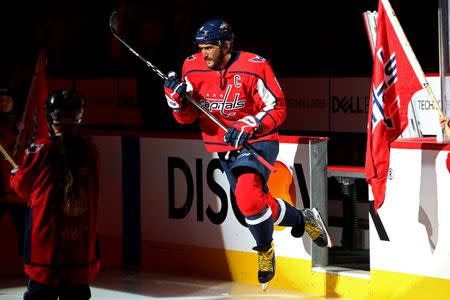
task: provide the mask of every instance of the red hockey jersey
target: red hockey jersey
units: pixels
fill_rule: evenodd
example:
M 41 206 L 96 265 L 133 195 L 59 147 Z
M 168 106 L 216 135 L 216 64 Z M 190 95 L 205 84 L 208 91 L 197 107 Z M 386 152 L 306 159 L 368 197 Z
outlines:
M 232 56 L 226 68 L 220 71 L 209 69 L 200 53 L 196 53 L 186 59 L 183 66 L 182 77 L 188 86 L 188 90 L 192 96 L 196 100 L 227 127 L 235 121 L 249 115 L 253 116 L 260 120 L 263 126 L 262 132 L 247 142 L 251 143 L 264 140 L 276 140 L 278 136 L 277 130 L 284 121 L 286 116 L 286 108 L 284 94 L 277 80 L 269 63 L 263 58 L 255 54 L 244 52 L 232 52 Z M 185 109 L 173 113 L 178 123 L 187 124 L 192 123 L 198 120 L 206 148 L 209 152 L 220 152 L 234 149 L 233 147 L 225 143 L 223 139 L 225 131 L 190 104 Z
M 100 168 L 99 155 L 96 147 L 91 139 L 77 136 L 66 137 L 67 150 L 74 159 L 71 160 L 74 180 L 79 183 L 80 198 L 73 202 L 70 211 L 64 206 L 64 179 L 66 174 L 63 163 L 63 157 L 56 142 L 49 139 L 41 139 L 33 144 L 26 150 L 23 161 L 15 175 L 11 175 L 11 184 L 17 193 L 26 199 L 30 199 L 28 203 L 28 213 L 25 234 L 25 249 L 24 254 L 25 272 L 29 277 L 38 282 L 50 285 L 72 285 L 87 284 L 91 282 L 99 270 L 100 266 L 97 241 L 99 197 L 99 174 Z

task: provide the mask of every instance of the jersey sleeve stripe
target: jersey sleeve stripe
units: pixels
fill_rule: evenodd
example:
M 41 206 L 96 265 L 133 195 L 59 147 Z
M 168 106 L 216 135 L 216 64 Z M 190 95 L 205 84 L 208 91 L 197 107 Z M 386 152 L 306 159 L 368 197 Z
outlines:
M 259 79 L 257 85 L 257 87 L 258 93 L 262 100 L 265 104 L 264 111 L 268 111 L 274 109 L 276 105 L 277 101 L 277 99 L 266 86 L 263 80 Z

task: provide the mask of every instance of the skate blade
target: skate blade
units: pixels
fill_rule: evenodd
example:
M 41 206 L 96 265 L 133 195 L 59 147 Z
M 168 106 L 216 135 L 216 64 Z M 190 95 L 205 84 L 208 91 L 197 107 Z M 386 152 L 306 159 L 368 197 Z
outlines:
M 330 235 L 329 234 L 327 228 L 324 223 L 322 218 L 319 212 L 316 208 L 312 208 L 313 213 L 316 217 L 319 222 L 320 226 L 322 227 L 325 232 L 325 233 L 327 240 L 327 244 L 325 247 L 331 248 L 334 246 L 334 242 Z
M 266 283 L 262 283 L 261 285 L 263 292 L 265 292 L 269 284 L 268 282 Z

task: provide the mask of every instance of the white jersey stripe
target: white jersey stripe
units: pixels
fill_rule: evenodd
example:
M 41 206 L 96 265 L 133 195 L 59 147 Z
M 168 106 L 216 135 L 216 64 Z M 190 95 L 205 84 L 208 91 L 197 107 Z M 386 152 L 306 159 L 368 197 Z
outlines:
M 286 212 L 286 206 L 284 201 L 278 198 L 274 198 L 278 201 L 280 209 L 278 218 L 277 219 L 274 223 L 274 225 L 276 225 L 280 224 L 284 217 Z
M 274 109 L 277 100 L 274 96 L 266 86 L 263 80 L 259 79 L 258 80 L 257 87 L 258 93 L 262 100 L 265 104 L 265 106 L 263 110 L 266 111 Z
M 270 207 L 269 206 L 265 214 L 262 216 L 258 218 L 254 219 L 245 219 L 247 224 L 250 225 L 257 225 L 265 221 L 270 218 L 271 218 L 272 214 Z

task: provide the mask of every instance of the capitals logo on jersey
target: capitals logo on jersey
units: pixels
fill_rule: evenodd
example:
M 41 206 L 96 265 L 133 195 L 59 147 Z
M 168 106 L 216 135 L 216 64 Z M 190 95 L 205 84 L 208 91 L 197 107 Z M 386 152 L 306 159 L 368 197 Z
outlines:
M 220 111 L 220 114 L 226 117 L 234 116 L 236 114 L 236 110 L 238 110 L 245 107 L 245 100 L 241 98 L 241 92 L 235 92 L 231 100 L 230 96 L 233 86 L 237 89 L 241 88 L 242 84 L 240 83 L 241 77 L 240 75 L 233 75 L 233 84 L 228 84 L 224 94 L 220 93 L 221 94 L 212 93 L 214 94 L 207 93 L 205 99 L 199 101 L 201 105 L 211 112 L 215 110 Z
M 257 63 L 260 62 L 264 62 L 267 60 L 260 56 L 256 56 L 252 58 L 248 61 Z

